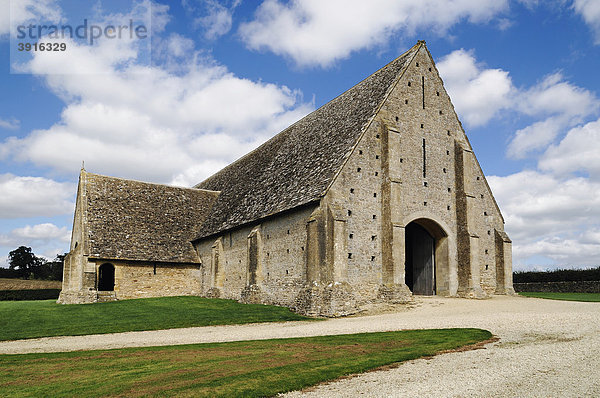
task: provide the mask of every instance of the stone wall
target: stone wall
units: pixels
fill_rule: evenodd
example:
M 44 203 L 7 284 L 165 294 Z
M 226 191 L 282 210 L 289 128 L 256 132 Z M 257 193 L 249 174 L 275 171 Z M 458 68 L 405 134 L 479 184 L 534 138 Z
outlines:
M 0 290 L 16 290 L 39 289 L 61 289 L 61 282 L 59 281 L 28 280 L 3 278 L 0 278 Z
M 348 283 L 355 289 L 360 289 L 358 296 L 368 301 L 375 297 L 378 284 L 401 286 L 404 282 L 404 227 L 413 220 L 426 220 L 423 225 L 437 240 L 436 256 L 438 263 L 436 274 L 438 294 L 453 295 L 458 291 L 458 263 L 467 271 L 462 290 L 478 297 L 484 294 L 502 293 L 511 282 L 504 277 L 511 267 L 509 240 L 504 232 L 502 217 L 441 80 L 426 49 L 422 48 L 393 89 L 371 124 L 350 155 L 327 195 L 327 201 L 342 209 L 347 232 L 345 242 L 340 242 L 338 246 L 347 248 Z M 463 240 L 461 244 L 458 222 L 463 217 L 464 221 Z M 462 161 L 457 171 L 457 150 Z M 463 261 L 459 257 L 462 249 Z
M 308 206 L 256 224 L 227 232 L 222 235 L 201 241 L 196 245 L 202 264 L 203 282 L 200 292 L 204 295 L 241 300 L 245 290 L 245 301 L 282 305 L 295 308 L 297 295 L 306 284 L 307 223 L 316 206 Z M 254 277 L 250 279 L 249 244 L 255 238 L 258 245 L 256 255 L 257 265 L 253 267 Z M 252 279 L 256 282 L 250 290 L 250 283 Z M 222 274 L 220 278 L 216 273 Z
M 600 293 L 600 281 L 569 281 L 565 282 L 546 282 L 524 283 L 515 283 L 513 284 L 515 292 L 550 292 L 573 293 Z
M 161 264 L 130 262 L 109 262 L 115 266 L 115 286 L 114 290 L 117 299 L 128 299 L 167 296 L 192 295 L 201 295 L 201 283 L 202 273 L 199 265 L 169 264 Z M 106 262 L 103 261 L 96 264 L 98 267 Z

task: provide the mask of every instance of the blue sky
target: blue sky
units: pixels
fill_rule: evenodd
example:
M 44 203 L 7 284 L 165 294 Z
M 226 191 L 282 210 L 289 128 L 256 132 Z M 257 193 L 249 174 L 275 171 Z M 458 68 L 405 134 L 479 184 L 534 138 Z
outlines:
M 425 40 L 505 217 L 507 230 L 513 240 L 514 269 L 536 269 L 599 265 L 600 261 L 600 37 L 600 0 L 419 0 L 326 0 L 283 1 L 279 0 L 187 0 L 149 3 L 144 1 L 0 0 L 0 265 L 6 265 L 6 254 L 20 245 L 31 246 L 35 253 L 50 257 L 68 250 L 78 172 L 84 159 L 87 171 L 153 182 L 192 186 L 263 142 L 293 122 L 343 92 L 414 45 L 417 40 Z M 71 38 L 43 40 L 67 43 L 67 52 L 17 52 L 16 26 L 33 22 L 79 25 L 83 19 L 104 24 L 131 20 L 149 25 L 151 41 L 98 39 L 93 47 Z

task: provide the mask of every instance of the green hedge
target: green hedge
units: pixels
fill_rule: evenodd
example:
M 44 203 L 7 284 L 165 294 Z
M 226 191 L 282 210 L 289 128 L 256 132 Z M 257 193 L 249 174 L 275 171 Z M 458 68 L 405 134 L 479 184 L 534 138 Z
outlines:
M 551 271 L 542 271 L 540 272 L 536 271 L 514 272 L 513 275 L 513 282 L 518 283 L 552 282 L 583 281 L 600 281 L 600 267 L 587 269 L 559 269 Z
M 0 301 L 14 301 L 35 300 L 39 300 L 58 299 L 61 289 L 29 289 L 25 290 L 0 290 Z

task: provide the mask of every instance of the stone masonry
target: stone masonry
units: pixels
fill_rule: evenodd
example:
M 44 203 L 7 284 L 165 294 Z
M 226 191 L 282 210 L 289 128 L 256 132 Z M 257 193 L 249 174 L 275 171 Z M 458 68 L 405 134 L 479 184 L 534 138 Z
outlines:
M 424 41 L 418 43 L 403 55 L 194 188 L 178 188 L 99 176 L 81 171 L 71 250 L 65 262 L 65 275 L 60 303 L 98 301 L 100 286 L 110 286 L 115 299 L 175 295 L 196 295 L 234 299 L 246 302 L 283 305 L 305 314 L 332 316 L 351 314 L 367 305 L 382 302 L 408 302 L 414 293 L 481 298 L 494 294 L 513 294 L 511 242 L 504 230 L 504 221 Z

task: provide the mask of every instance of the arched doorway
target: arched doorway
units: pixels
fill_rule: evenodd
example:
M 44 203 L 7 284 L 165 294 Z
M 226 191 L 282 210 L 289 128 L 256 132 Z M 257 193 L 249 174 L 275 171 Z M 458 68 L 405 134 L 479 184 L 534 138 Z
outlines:
M 113 265 L 109 263 L 105 263 L 100 266 L 98 270 L 98 291 L 113 291 L 115 283 L 115 269 Z
M 422 218 L 411 221 L 405 228 L 405 282 L 409 289 L 416 295 L 436 295 L 440 290 L 438 284 L 442 281 L 442 291 L 447 290 L 448 269 L 448 252 L 447 235 L 443 229 L 435 221 L 428 219 Z

